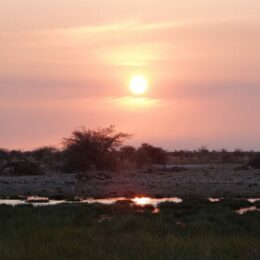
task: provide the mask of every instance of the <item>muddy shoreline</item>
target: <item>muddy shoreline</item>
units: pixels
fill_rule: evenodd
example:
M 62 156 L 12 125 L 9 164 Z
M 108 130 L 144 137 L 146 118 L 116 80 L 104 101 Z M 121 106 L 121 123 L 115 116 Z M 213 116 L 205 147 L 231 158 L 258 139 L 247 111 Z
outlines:
M 155 169 L 148 171 L 122 171 L 117 173 L 97 172 L 92 172 L 85 174 L 69 174 L 50 172 L 43 175 L 31 176 L 0 176 L 0 198 L 23 196 L 34 195 L 55 198 L 91 197 L 97 198 L 120 197 L 131 197 L 141 195 L 156 197 L 192 197 L 196 196 L 211 197 L 260 197 L 260 170 L 248 169 L 242 169 L 239 165 L 231 164 L 214 164 L 212 165 L 197 167 L 188 167 L 181 169 L 171 168 L 166 171 L 159 169 Z

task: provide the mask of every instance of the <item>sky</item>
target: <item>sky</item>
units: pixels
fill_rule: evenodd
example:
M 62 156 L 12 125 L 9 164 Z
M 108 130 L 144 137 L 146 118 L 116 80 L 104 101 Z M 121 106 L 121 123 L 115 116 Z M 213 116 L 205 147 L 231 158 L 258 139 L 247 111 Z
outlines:
M 260 0 L 220 0 L 216 1 L 200 0 L 94 0 L 0 0 L 0 147 L 12 149 L 31 149 L 45 145 L 61 145 L 62 138 L 69 136 L 73 129 L 82 126 L 93 128 L 115 125 L 117 130 L 133 134 L 133 138 L 127 142 L 135 146 L 145 142 L 164 147 L 169 150 L 182 149 L 196 149 L 203 145 L 211 149 L 231 149 L 260 150 Z M 134 75 L 142 75 L 149 83 L 149 90 L 141 97 L 134 96 L 129 90 L 129 82 Z

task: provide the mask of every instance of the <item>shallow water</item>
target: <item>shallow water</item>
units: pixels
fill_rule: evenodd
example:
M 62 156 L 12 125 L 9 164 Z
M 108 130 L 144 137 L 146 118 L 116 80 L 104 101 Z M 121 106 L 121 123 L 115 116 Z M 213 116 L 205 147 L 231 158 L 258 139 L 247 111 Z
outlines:
M 168 169 L 169 168 L 178 167 L 190 169 L 195 168 L 195 169 L 200 168 L 207 168 L 211 167 L 211 164 L 206 163 L 204 164 L 169 164 L 165 167 Z
M 219 202 L 223 199 L 221 198 L 209 198 L 207 199 L 211 202 Z
M 34 202 L 25 200 L 7 199 L 0 199 L 0 205 L 8 205 L 12 206 L 25 205 L 42 206 L 47 206 L 56 205 L 64 203 L 70 203 L 64 200 L 49 200 L 45 202 L 43 202 L 35 200 Z
M 246 199 L 251 203 L 254 203 L 258 201 L 260 201 L 260 198 L 248 198 L 250 199 Z
M 153 213 L 159 213 L 160 211 L 158 207 L 159 204 L 165 202 L 182 203 L 182 199 L 178 197 L 164 198 L 138 197 L 131 199 L 124 197 L 111 198 L 99 199 L 90 198 L 72 201 L 60 200 L 49 200 L 48 197 L 43 197 L 31 196 L 24 199 L 0 199 L 0 205 L 7 205 L 14 206 L 21 205 L 44 206 L 51 206 L 61 204 L 81 204 L 85 203 L 89 204 L 98 203 L 102 204 L 109 205 L 122 201 L 130 201 L 133 205 L 142 206 L 151 205 L 155 208 Z M 244 214 L 251 211 L 260 211 L 255 205 L 250 207 L 242 208 L 236 211 L 240 215 Z M 225 198 L 208 198 L 209 202 L 215 203 L 219 202 Z M 260 201 L 260 198 L 248 198 L 244 200 L 248 200 L 251 204 L 257 201 Z
M 256 206 L 252 206 L 250 207 L 240 208 L 240 209 L 236 211 L 239 215 L 242 215 L 248 212 L 256 211 L 260 211 L 260 209 L 256 209 L 258 208 Z
M 46 197 L 38 197 L 34 196 L 36 197 L 29 197 L 25 200 L 19 199 L 21 200 L 15 199 L 0 199 L 0 205 L 9 205 L 13 206 L 20 205 L 46 206 L 48 206 L 60 204 L 64 203 L 68 204 L 77 203 L 89 203 L 87 204 L 99 203 L 108 205 L 113 204 L 117 202 L 128 200 L 132 202 L 136 205 L 144 206 L 147 205 L 151 205 L 155 207 L 160 203 L 164 202 L 168 202 L 181 203 L 182 199 L 177 197 L 167 198 L 156 198 L 142 197 L 138 197 L 131 199 L 124 197 L 111 198 L 99 199 L 90 198 L 77 201 L 55 200 L 50 200 Z

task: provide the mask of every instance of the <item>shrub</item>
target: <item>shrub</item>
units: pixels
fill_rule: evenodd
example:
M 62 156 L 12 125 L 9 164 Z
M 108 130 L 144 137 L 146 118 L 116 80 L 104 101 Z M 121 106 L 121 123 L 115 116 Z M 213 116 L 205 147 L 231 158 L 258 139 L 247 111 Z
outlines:
M 22 160 L 18 161 L 11 161 L 6 163 L 2 168 L 2 173 L 13 175 L 38 175 L 43 174 L 43 172 L 37 163 L 31 162 L 27 160 Z
M 0 161 L 4 161 L 9 159 L 9 154 L 7 150 L 0 148 Z
M 20 150 L 11 150 L 9 153 L 9 159 L 12 160 L 24 160 L 26 156 L 24 152 Z
M 155 147 L 149 144 L 144 143 L 137 151 L 137 163 L 139 167 L 144 165 L 147 164 L 156 164 L 165 166 L 167 162 L 167 152 L 161 148 L 159 147 Z
M 249 165 L 254 168 L 256 169 L 260 169 L 260 155 L 258 155 L 254 157 L 250 160 Z
M 58 170 L 60 169 L 61 159 L 61 150 L 60 152 L 57 148 L 50 146 L 51 147 L 45 146 L 47 147 L 41 147 L 32 151 L 30 154 L 30 156 L 36 160 L 38 162 L 43 164 L 49 168 L 52 169 Z

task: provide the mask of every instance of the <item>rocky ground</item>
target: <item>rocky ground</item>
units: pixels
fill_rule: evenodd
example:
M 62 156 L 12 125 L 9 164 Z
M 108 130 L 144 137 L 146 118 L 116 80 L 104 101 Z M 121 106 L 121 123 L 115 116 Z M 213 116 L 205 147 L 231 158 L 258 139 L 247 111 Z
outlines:
M 33 195 L 66 198 L 77 196 L 92 197 L 113 197 L 124 196 L 131 197 L 137 195 L 146 195 L 160 197 L 170 197 L 177 196 L 184 197 L 189 196 L 226 197 L 260 197 L 260 170 L 248 169 L 244 169 L 238 165 L 230 164 L 214 164 L 206 166 L 204 165 L 199 166 L 179 168 L 180 167 L 173 167 L 166 170 L 159 169 L 155 169 L 147 171 L 124 171 L 117 173 L 96 172 L 84 174 L 66 174 L 51 172 L 44 175 L 32 176 L 0 176 L 0 197 L 12 197 L 20 195 Z

